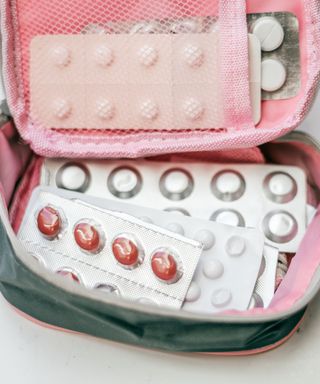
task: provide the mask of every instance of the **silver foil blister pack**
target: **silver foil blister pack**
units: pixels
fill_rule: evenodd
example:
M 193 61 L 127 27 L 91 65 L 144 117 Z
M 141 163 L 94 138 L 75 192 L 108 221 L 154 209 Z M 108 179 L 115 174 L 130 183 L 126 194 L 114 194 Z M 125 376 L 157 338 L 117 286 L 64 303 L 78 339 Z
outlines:
M 115 201 L 90 197 L 83 194 L 50 188 L 40 188 L 35 191 L 32 199 L 38 207 L 46 206 L 56 200 L 51 196 L 59 196 L 61 206 L 68 206 L 71 202 L 73 208 L 84 207 L 100 214 L 111 214 L 124 220 L 137 220 L 146 223 L 147 227 L 159 228 L 170 231 L 171 235 L 190 239 L 197 244 L 201 244 L 202 252 L 194 275 L 186 293 L 182 309 L 202 313 L 215 313 L 230 309 L 241 310 L 247 309 L 255 286 L 261 263 L 264 246 L 264 236 L 258 230 L 238 227 L 231 227 L 216 223 L 172 213 L 164 212 Z M 47 265 L 49 257 L 50 263 L 50 269 L 57 271 L 79 271 L 79 266 L 74 262 L 61 265 L 61 249 L 55 247 L 58 242 L 44 239 L 35 225 L 34 218 L 30 226 L 30 209 L 26 214 L 25 222 L 22 226 L 19 235 L 31 253 L 36 253 L 38 259 L 42 259 Z M 129 287 L 124 287 L 116 281 L 108 279 L 100 280 L 93 283 L 84 284 L 90 288 L 104 287 L 106 292 L 122 294 L 124 298 L 128 296 L 125 290 Z M 157 295 L 146 295 L 140 286 L 140 300 L 146 303 L 159 303 Z M 92 275 L 91 269 L 87 266 L 81 269 L 81 281 L 88 281 L 88 277 Z M 25 230 L 33 225 L 32 237 L 37 232 L 37 241 L 30 242 L 30 236 Z M 185 270 L 184 264 L 191 261 L 180 256 L 179 258 L 183 263 L 179 268 L 180 272 Z M 52 246 L 52 253 L 47 253 L 43 246 Z M 154 242 L 153 246 L 161 249 L 161 244 Z M 181 249 L 176 249 L 175 255 L 181 254 Z M 101 257 L 110 257 L 110 253 L 101 255 Z M 177 285 L 173 283 L 170 287 L 175 290 Z M 74 241 L 71 236 L 69 240 L 74 247 Z M 88 263 L 88 254 L 84 255 L 87 265 Z M 79 217 L 79 211 L 71 215 Z M 135 233 L 131 233 L 135 238 L 139 237 Z M 185 271 L 180 279 L 185 279 Z M 39 243 L 36 247 L 33 242 Z M 67 221 L 68 216 L 64 210 Z M 35 205 L 31 202 L 30 207 Z M 75 254 L 74 250 L 70 253 Z
M 64 160 L 46 159 L 42 169 L 41 184 L 85 193 L 93 196 L 116 200 L 166 211 L 176 212 L 186 215 L 230 225 L 246 227 L 257 227 L 263 231 L 269 244 L 284 252 L 296 252 L 306 230 L 306 175 L 299 167 L 276 165 L 219 164 L 201 163 L 175 163 L 148 161 L 126 161 L 88 160 L 76 163 Z
M 206 313 L 213 313 L 228 309 L 243 310 L 247 309 L 258 275 L 264 249 L 264 235 L 256 229 L 250 228 L 231 227 L 214 222 L 190 217 L 172 212 L 166 212 L 129 204 L 125 202 L 96 198 L 81 194 L 62 190 L 54 190 L 49 188 L 48 190 L 70 199 L 109 211 L 113 210 L 122 214 L 136 217 L 142 220 L 201 243 L 203 247 L 202 254 L 183 306 L 184 310 Z M 274 287 L 274 280 L 272 286 Z
M 79 201 L 71 201 L 52 193 L 39 191 L 34 194 L 31 200 L 18 235 L 28 252 L 44 263 L 46 267 L 54 272 L 67 276 L 89 288 L 94 288 L 117 293 L 128 299 L 160 305 L 179 309 L 184 300 L 202 251 L 202 245 L 198 242 L 186 238 L 130 216 L 124 216 L 113 211 L 100 210 L 83 204 Z

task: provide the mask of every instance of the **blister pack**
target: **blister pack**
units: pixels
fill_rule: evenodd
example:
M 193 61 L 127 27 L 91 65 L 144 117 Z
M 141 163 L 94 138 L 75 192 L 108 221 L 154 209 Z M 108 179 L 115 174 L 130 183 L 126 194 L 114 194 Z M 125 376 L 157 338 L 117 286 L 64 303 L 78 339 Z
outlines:
M 165 212 L 121 202 L 87 196 L 82 194 L 49 188 L 47 190 L 67 198 L 101 208 L 123 213 L 125 218 L 127 214 L 141 219 L 146 222 L 150 223 L 199 242 L 203 245 L 203 250 L 197 270 L 187 294 L 183 308 L 187 310 L 212 313 L 226 309 L 234 309 L 243 310 L 247 308 L 260 268 L 264 246 L 264 237 L 260 231 L 250 228 L 231 227 L 214 222 L 190 217 L 170 212 Z
M 163 212 L 148 208 L 136 206 L 130 204 L 104 199 L 94 198 L 77 193 L 49 188 L 41 188 L 34 192 L 33 199 L 37 200 L 36 195 L 45 196 L 48 203 L 50 195 L 58 195 L 80 205 L 104 213 L 113 212 L 119 217 L 126 220 L 135 217 L 147 223 L 195 241 L 201 244 L 203 248 L 199 263 L 191 284 L 187 292 L 183 309 L 191 311 L 206 313 L 213 313 L 228 309 L 246 310 L 248 306 L 258 276 L 264 245 L 264 238 L 262 233 L 255 229 L 231 227 L 225 225 L 173 213 Z
M 257 227 L 263 230 L 269 243 L 284 252 L 295 252 L 306 230 L 306 175 L 299 167 L 268 165 L 222 164 L 196 163 L 167 163 L 151 161 L 94 161 L 88 160 L 76 163 L 63 160 L 46 159 L 42 171 L 41 184 L 85 193 L 94 196 L 126 201 L 135 204 L 168 211 L 172 211 L 191 216 L 237 226 Z
M 300 42 L 299 41 L 299 23 L 297 18 L 294 14 L 287 12 L 268 12 L 270 13 L 252 14 L 248 14 L 249 31 L 257 37 L 261 43 L 262 57 L 262 77 L 261 81 L 262 95 L 262 100 L 271 100 L 286 99 L 294 97 L 298 94 L 301 86 Z
M 213 32 L 205 34 L 120 34 L 104 35 L 40 36 L 34 39 L 31 46 L 31 116 L 45 127 L 80 129 L 94 128 L 99 129 L 198 129 L 204 127 L 222 126 L 224 122 L 222 111 L 222 95 L 220 94 L 218 62 L 218 34 Z M 254 35 L 249 36 L 251 96 L 255 124 L 260 121 L 261 87 L 261 59 L 260 42 Z
M 104 211 L 82 204 L 78 201 L 68 200 L 48 192 L 40 192 L 33 196 L 18 235 L 20 239 L 31 254 L 35 254 L 50 270 L 68 276 L 90 288 L 102 289 L 116 292 L 129 299 L 176 308 L 180 308 L 184 300 L 202 251 L 202 245 L 198 242 L 186 238 L 142 221 L 130 216 L 125 217 L 113 211 Z

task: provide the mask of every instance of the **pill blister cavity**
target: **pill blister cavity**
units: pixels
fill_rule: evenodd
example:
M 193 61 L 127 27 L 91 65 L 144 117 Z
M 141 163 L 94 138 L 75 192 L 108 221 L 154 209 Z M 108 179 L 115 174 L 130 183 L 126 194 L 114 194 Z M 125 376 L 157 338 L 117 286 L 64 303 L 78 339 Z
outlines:
M 185 59 L 186 64 L 192 68 L 198 68 L 202 66 L 204 62 L 205 58 L 205 56 L 203 51 L 200 46 L 193 45 L 189 45 L 184 48 L 183 54 Z
M 97 47 L 94 53 L 94 58 L 96 63 L 101 67 L 106 68 L 112 65 L 115 59 L 114 53 L 112 49 L 105 45 L 100 45 L 102 46 Z
M 265 178 L 264 183 L 264 190 L 267 197 L 271 200 L 276 203 L 282 204 L 287 203 L 293 200 L 297 194 L 298 190 L 297 184 L 295 180 L 288 174 L 283 172 L 275 172 L 270 174 Z
M 235 171 L 230 170 L 226 170 L 217 173 L 213 178 L 211 185 L 213 193 L 218 199 L 222 201 L 229 202 L 235 201 L 241 198 L 244 194 L 246 185 L 244 179 L 240 173 Z
M 269 92 L 273 92 L 277 91 L 282 88 L 286 81 L 287 76 L 286 69 L 282 63 L 278 60 L 274 59 L 264 59 L 262 62 L 262 68 L 261 77 L 262 75 L 261 83 L 261 87 L 263 91 Z
M 159 115 L 159 108 L 157 104 L 157 103 L 150 99 L 142 102 L 140 106 L 140 115 L 143 116 L 141 117 L 150 121 L 153 121 L 157 119 Z
M 97 289 L 104 293 L 108 294 L 117 295 L 115 296 L 120 296 L 120 293 L 119 288 L 112 284 L 99 284 L 95 286 L 95 289 Z
M 233 257 L 237 257 L 242 255 L 245 253 L 247 245 L 246 244 L 246 240 L 243 238 L 239 236 L 231 236 L 227 241 L 225 249 L 228 254 Z
M 297 235 L 298 229 L 298 225 L 296 220 L 289 212 L 283 211 L 273 211 L 266 216 L 263 221 L 263 229 L 265 234 L 268 239 L 274 242 L 279 244 L 286 243 L 290 241 Z
M 232 299 L 232 294 L 229 290 L 225 289 L 219 289 L 212 293 L 211 300 L 212 305 L 218 308 L 222 308 L 228 306 L 230 303 Z
M 222 263 L 218 260 L 208 260 L 204 262 L 202 267 L 202 271 L 205 277 L 209 278 L 207 279 L 215 280 L 219 278 L 223 275 L 224 271 L 224 267 Z
M 186 198 L 191 194 L 193 190 L 194 184 L 193 180 L 190 174 L 183 170 L 179 169 L 174 169 L 165 172 L 161 177 L 159 187 L 162 194 L 167 198 L 171 200 L 176 201 L 182 200 Z
M 53 61 L 57 67 L 62 68 L 60 69 L 67 67 L 71 62 L 71 50 L 64 46 L 57 46 L 59 47 L 55 47 L 52 51 L 52 57 Z
M 215 240 L 216 240 L 214 235 L 211 231 L 207 230 L 203 229 L 205 230 L 200 230 L 194 235 L 194 239 L 202 244 L 204 250 L 208 250 L 212 248 L 215 244 Z
M 121 199 L 125 199 L 132 198 L 140 192 L 142 185 L 142 179 L 140 175 L 137 171 L 132 168 L 126 167 L 117 168 L 111 172 L 108 178 L 107 184 L 110 191 L 113 195 Z
M 62 226 L 63 224 L 61 215 L 58 209 L 49 205 L 44 207 L 38 212 L 37 219 L 37 225 L 38 229 L 43 236 L 49 240 L 52 240 L 58 237 L 62 230 Z
M 244 227 L 245 225 L 245 221 L 243 217 L 238 211 L 231 209 L 220 209 L 213 214 L 210 219 L 219 223 L 228 225 L 233 226 L 237 226 Z
M 144 46 L 139 49 L 138 53 L 138 57 L 141 65 L 142 65 L 147 68 L 154 66 L 157 62 L 159 58 L 158 50 L 151 46 L 147 45 Z
M 75 271 L 72 269 L 68 267 L 64 267 L 66 268 L 62 268 L 56 271 L 57 274 L 71 281 L 79 284 L 80 283 L 81 283 L 80 275 Z
M 191 97 L 184 101 L 183 106 L 182 106 L 184 114 L 187 120 L 192 121 L 196 121 L 201 120 L 205 112 L 205 107 L 203 103 L 199 100 L 195 98 Z
M 151 257 L 151 267 L 153 272 L 158 279 L 163 282 L 170 284 L 177 282 L 181 278 L 182 274 L 182 269 L 181 265 L 177 256 L 174 252 L 169 249 L 161 248 L 155 251 L 154 251 Z
M 106 99 L 101 99 L 96 101 L 96 113 L 97 115 L 101 120 L 108 121 L 112 120 L 115 117 L 116 113 L 116 109 L 114 105 L 110 100 Z
M 67 163 L 58 170 L 56 177 L 56 183 L 59 188 L 61 188 L 73 191 L 81 192 L 85 192 L 89 186 L 90 182 L 90 175 L 88 169 L 84 165 L 76 163 Z
M 185 300 L 187 302 L 194 302 L 198 300 L 200 298 L 201 294 L 201 289 L 199 285 L 195 282 L 191 282 L 190 286 L 187 292 Z
M 279 48 L 282 44 L 284 40 L 284 30 L 282 26 L 278 20 L 274 17 L 268 16 L 261 17 L 254 22 L 251 28 L 251 32 L 258 38 L 261 44 L 261 49 L 266 52 L 270 52 L 275 50 Z
M 59 119 L 60 120 L 65 120 L 71 116 L 72 112 L 72 104 L 69 100 L 61 98 L 54 100 L 53 104 L 52 105 L 52 112 L 55 118 Z
M 113 239 L 112 244 L 112 251 L 115 258 L 119 265 L 125 268 L 129 269 L 133 269 L 140 265 L 143 262 L 144 254 L 142 247 L 134 236 L 130 234 L 122 234 Z
M 173 222 L 168 224 L 167 223 L 166 229 L 172 232 L 179 234 L 183 236 L 185 233 L 184 229 L 182 225 L 178 223 Z
M 99 252 L 104 246 L 105 238 L 103 233 L 100 227 L 100 225 L 90 220 L 85 219 L 78 222 L 75 226 L 73 232 L 75 241 L 81 250 L 91 254 L 95 254 Z

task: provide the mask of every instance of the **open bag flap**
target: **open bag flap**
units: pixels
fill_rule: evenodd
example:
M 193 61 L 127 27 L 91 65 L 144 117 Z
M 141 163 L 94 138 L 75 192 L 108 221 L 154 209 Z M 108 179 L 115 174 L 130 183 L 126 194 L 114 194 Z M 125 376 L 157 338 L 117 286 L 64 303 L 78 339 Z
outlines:
M 91 157 L 135 157 L 165 153 L 224 149 L 255 146 L 284 134 L 298 125 L 310 107 L 316 89 L 320 65 L 320 8 L 317 0 L 270 1 L 262 3 L 256 0 L 239 0 L 231 2 L 224 0 L 192 0 L 180 3 L 173 0 L 140 2 L 96 0 L 88 2 L 69 0 L 45 0 L 39 1 L 13 0 L 1 2 L 1 20 L 3 39 L 4 75 L 9 105 L 19 131 L 26 142 L 30 143 L 35 152 L 44 156 Z M 254 126 L 250 102 L 247 13 L 259 13 L 275 11 L 292 12 L 298 18 L 301 58 L 301 89 L 296 97 L 285 100 L 270 100 L 262 102 L 262 119 L 258 125 Z M 188 83 L 190 78 L 179 68 L 163 66 L 163 72 L 151 79 L 136 71 L 124 61 L 124 66 L 117 69 L 117 76 L 111 76 L 106 85 L 100 83 L 99 72 L 91 68 L 88 62 L 88 53 L 92 42 L 116 40 L 116 49 L 122 43 L 120 53 L 126 52 L 126 44 L 134 42 L 142 49 L 140 58 L 148 66 L 157 60 L 157 54 L 144 45 L 145 41 L 157 42 L 158 51 L 166 57 L 168 50 L 191 38 L 192 42 L 215 37 L 210 54 L 215 53 L 216 77 L 212 78 L 205 74 L 193 84 Z M 81 47 L 84 56 L 77 62 L 87 75 L 85 84 L 79 84 L 68 75 L 63 81 L 50 74 L 45 48 L 52 39 L 58 38 Z M 48 88 L 53 96 L 61 90 L 75 100 L 79 108 L 74 119 L 57 124 L 48 111 L 51 105 L 59 119 L 69 115 L 73 108 L 64 99 L 53 106 L 49 103 Z M 206 21 L 206 29 L 209 25 L 215 30 L 211 33 L 169 33 L 168 28 L 181 28 L 181 22 L 193 22 L 200 19 Z M 114 123 L 97 121 L 89 114 L 97 107 L 99 116 L 109 121 L 115 114 L 112 106 L 105 97 L 105 92 L 118 99 L 122 117 Z M 206 101 L 199 104 L 196 98 L 190 97 L 183 105 L 183 110 L 189 118 L 187 122 L 182 120 L 180 110 L 170 109 L 178 99 L 190 94 L 190 90 Z M 149 28 L 155 20 L 161 26 L 158 34 L 143 33 L 130 35 L 130 28 L 143 29 L 147 20 Z M 141 96 L 145 97 L 141 112 L 148 122 L 132 118 L 133 103 Z M 201 55 L 193 43 L 187 50 L 191 64 L 201 62 Z M 68 53 L 59 47 L 54 53 L 59 63 L 68 62 Z M 98 52 L 105 65 L 114 61 L 107 50 Z M 38 103 L 43 104 L 42 113 L 35 116 L 32 107 Z M 103 96 L 103 100 L 92 106 L 96 96 Z M 167 114 L 159 116 L 162 107 L 166 108 Z M 178 51 L 173 49 L 168 61 Z M 157 98 L 158 103 L 154 103 L 149 96 Z M 127 76 L 125 82 L 121 77 L 125 72 Z M 119 83 L 114 87 L 110 86 L 111 82 Z M 204 116 L 202 123 L 198 118 Z

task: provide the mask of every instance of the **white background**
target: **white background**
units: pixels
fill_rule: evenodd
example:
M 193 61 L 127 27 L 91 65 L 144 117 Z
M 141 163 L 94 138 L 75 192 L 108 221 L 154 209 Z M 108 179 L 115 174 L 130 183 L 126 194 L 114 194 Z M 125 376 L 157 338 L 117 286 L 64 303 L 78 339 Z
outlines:
M 205 383 L 227 384 L 234 383 L 258 384 L 269 383 L 318 383 L 320 379 L 320 294 L 309 307 L 306 320 L 300 331 L 284 345 L 273 351 L 264 354 L 248 357 L 222 357 L 185 354 L 168 354 L 135 348 L 83 336 L 68 334 L 43 328 L 26 320 L 15 313 L 2 297 L 0 297 L 0 384 L 29 384 L 102 383 L 155 384 L 182 383 L 186 384 Z M 303 125 L 303 129 L 311 132 L 320 139 L 320 96 L 308 118 Z

